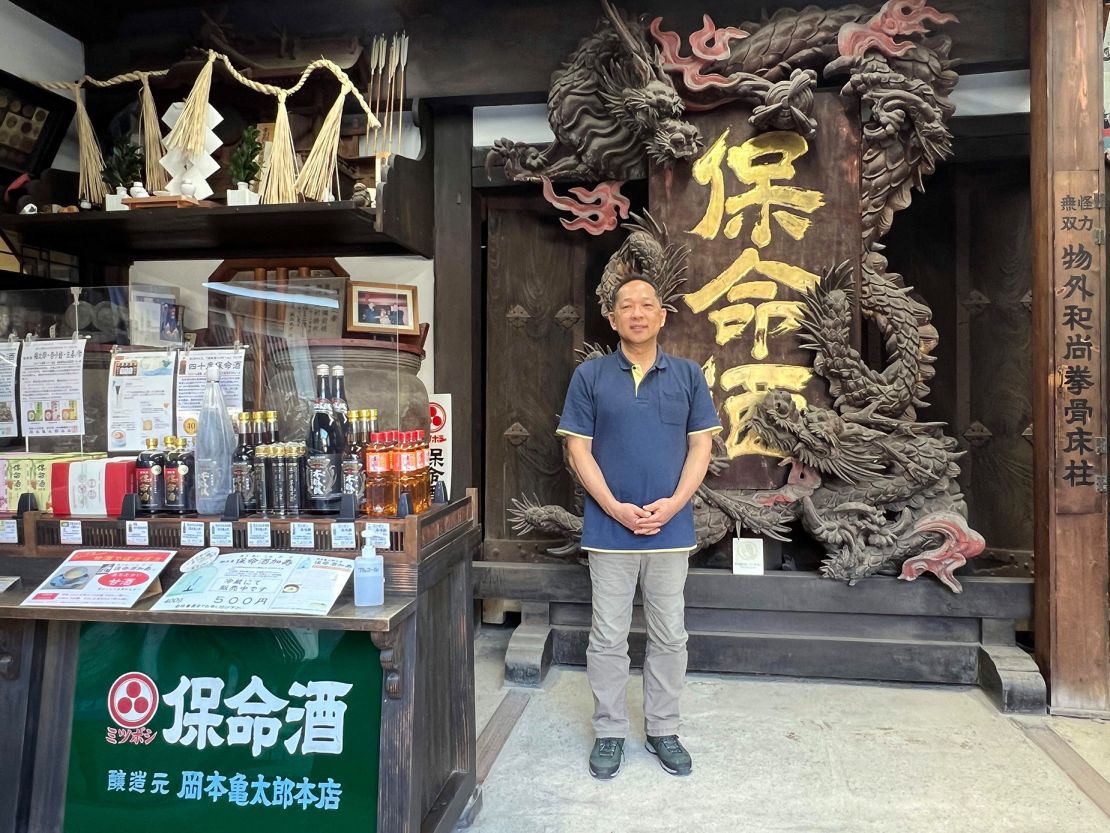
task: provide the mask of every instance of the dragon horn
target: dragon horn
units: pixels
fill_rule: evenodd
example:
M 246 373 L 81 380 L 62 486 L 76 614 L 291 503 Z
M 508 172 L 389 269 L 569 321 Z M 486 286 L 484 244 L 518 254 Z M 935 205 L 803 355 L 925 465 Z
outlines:
M 654 66 L 646 53 L 643 43 L 629 31 L 625 21 L 610 0 L 601 0 L 603 8 L 607 17 L 613 26 L 619 38 L 636 61 L 642 64 L 642 68 L 649 76 L 655 74 Z

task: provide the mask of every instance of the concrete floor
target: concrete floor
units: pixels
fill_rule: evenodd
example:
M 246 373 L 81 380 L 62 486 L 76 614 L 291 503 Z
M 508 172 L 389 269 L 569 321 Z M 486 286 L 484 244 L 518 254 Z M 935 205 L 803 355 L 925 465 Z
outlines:
M 587 773 L 592 700 L 583 669 L 554 668 L 542 691 L 536 691 L 495 763 L 483 787 L 484 806 L 471 830 L 475 833 L 658 833 L 674 831 L 768 833 L 1051 833 L 1110 833 L 1110 821 L 1022 731 L 1022 724 L 1048 724 L 1110 780 L 1110 724 L 1050 718 L 1007 718 L 976 688 L 859 684 L 700 674 L 689 675 L 683 701 L 685 726 L 681 736 L 694 758 L 694 775 L 680 780 L 663 772 L 642 745 L 642 733 L 628 738 L 624 768 L 613 782 L 598 782 Z M 477 724 L 480 732 L 504 695 L 502 661 L 510 630 L 485 626 L 476 643 Z M 628 688 L 633 728 L 642 727 L 641 679 L 635 674 Z

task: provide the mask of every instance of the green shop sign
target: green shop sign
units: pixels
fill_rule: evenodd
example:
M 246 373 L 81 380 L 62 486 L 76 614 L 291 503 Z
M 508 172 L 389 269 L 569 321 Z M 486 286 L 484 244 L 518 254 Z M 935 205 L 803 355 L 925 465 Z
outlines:
M 376 829 L 382 672 L 377 649 L 366 632 L 158 626 L 90 623 L 81 632 L 64 821 L 65 833 L 114 833 L 136 822 L 160 833 L 240 833 L 254 825 L 270 833 L 316 829 L 372 831 Z

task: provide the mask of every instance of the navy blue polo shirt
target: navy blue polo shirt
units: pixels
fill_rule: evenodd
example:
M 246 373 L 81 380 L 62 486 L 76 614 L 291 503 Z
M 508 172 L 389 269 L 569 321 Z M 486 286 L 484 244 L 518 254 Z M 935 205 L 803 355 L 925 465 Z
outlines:
M 620 502 L 643 506 L 674 494 L 686 459 L 690 434 L 722 428 L 700 366 L 690 360 L 666 355 L 660 348 L 654 365 L 645 372 L 637 388 L 632 364 L 619 348 L 614 353 L 583 362 L 573 373 L 557 432 L 592 439 L 592 453 L 614 497 Z M 599 552 L 690 550 L 696 545 L 692 507 L 689 503 L 653 536 L 636 535 L 606 513 L 587 492 L 582 542 L 584 550 Z

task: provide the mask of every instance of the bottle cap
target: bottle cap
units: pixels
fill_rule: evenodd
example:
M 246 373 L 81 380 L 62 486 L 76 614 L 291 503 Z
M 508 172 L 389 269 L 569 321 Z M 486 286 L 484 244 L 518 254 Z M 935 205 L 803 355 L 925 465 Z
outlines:
M 172 448 L 176 443 L 176 437 L 172 435 L 168 435 L 163 438 L 163 441 L 167 448 Z
M 379 415 L 379 410 L 375 408 L 371 408 L 364 411 L 364 412 L 368 418 L 373 419 L 377 419 Z
M 148 449 L 157 449 L 158 443 L 158 439 L 155 437 L 149 437 L 145 439 L 145 444 Z
M 265 411 L 265 420 L 277 420 L 277 411 Z
M 343 365 L 336 365 L 331 367 L 331 375 L 338 377 L 342 377 L 344 374 Z
M 317 376 L 329 374 L 329 369 L 327 364 L 318 364 L 316 367 L 316 374 Z
M 251 417 L 252 421 L 261 421 L 263 418 L 263 413 L 259 411 L 251 411 Z
M 206 377 L 207 381 L 213 381 L 218 382 L 220 379 L 220 371 L 218 366 L 212 365 L 207 368 L 206 373 Z
M 349 411 L 349 419 L 354 420 L 362 419 L 364 416 L 364 411 L 356 409 Z
M 242 411 L 238 414 L 238 422 L 246 423 L 250 421 L 251 416 L 250 412 Z

